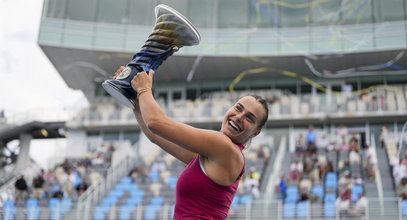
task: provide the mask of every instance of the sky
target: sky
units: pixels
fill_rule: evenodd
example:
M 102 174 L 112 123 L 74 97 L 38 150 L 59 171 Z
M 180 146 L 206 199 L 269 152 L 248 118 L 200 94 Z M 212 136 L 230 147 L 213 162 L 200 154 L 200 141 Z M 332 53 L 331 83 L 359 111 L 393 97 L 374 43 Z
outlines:
M 37 44 L 39 27 L 42 10 L 43 0 L 0 0 L 0 110 L 4 108 L 6 116 L 12 120 L 17 120 L 34 115 L 45 115 L 52 118 L 48 120 L 56 120 L 59 116 L 66 117 L 66 114 L 71 114 L 70 110 L 78 106 L 86 106 L 87 103 L 81 91 L 77 91 L 70 89 L 60 76 L 54 67 Z
M 4 110 L 7 118 L 9 122 L 19 122 L 28 121 L 33 119 L 50 121 L 63 120 L 71 117 L 78 108 L 86 107 L 87 102 L 81 91 L 77 91 L 70 89 L 60 76 L 54 67 L 37 44 L 37 40 L 41 15 L 42 11 L 43 0 L 0 0 L 0 110 Z M 62 140 L 47 140 L 41 141 L 35 140 L 31 142 L 30 156 L 42 166 L 47 168 L 58 153 L 64 152 L 66 148 L 66 143 Z

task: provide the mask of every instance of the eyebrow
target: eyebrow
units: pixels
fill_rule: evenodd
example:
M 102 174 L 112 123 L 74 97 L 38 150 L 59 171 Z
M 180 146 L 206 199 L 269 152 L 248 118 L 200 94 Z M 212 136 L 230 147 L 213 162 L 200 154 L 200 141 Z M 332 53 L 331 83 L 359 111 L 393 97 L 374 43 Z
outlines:
M 257 118 L 253 113 L 249 112 L 248 113 L 249 115 L 253 117 L 255 118 L 253 119 L 257 119 Z M 245 106 L 240 103 L 238 101 L 237 104 L 238 105 L 243 109 L 246 109 L 243 107 Z

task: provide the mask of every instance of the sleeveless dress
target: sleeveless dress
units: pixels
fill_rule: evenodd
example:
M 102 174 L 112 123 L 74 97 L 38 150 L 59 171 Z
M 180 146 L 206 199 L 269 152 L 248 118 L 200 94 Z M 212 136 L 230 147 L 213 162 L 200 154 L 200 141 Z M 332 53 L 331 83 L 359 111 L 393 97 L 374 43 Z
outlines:
M 233 184 L 226 186 L 220 185 L 216 183 L 207 176 L 200 161 L 200 157 L 199 155 L 190 162 L 180 175 L 177 182 L 176 189 L 176 201 L 173 220 L 183 220 L 202 219 L 215 220 L 226 219 L 232 202 L 237 190 L 241 177 L 245 171 L 245 164 L 242 170 L 238 177 Z M 243 145 L 237 145 L 242 152 Z

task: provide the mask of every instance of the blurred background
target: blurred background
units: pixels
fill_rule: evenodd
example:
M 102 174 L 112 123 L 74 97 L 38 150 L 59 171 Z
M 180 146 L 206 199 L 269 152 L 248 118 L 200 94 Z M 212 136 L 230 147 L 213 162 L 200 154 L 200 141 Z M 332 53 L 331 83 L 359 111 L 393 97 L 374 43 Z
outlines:
M 14 0 L 0 0 L 1 45 L 0 50 L 0 203 L 2 219 L 172 219 L 175 198 L 174 191 L 177 177 L 185 166 L 152 144 L 141 132 L 131 110 L 117 103 L 101 88 L 101 83 L 110 78 L 119 66 L 126 65 L 145 42 L 155 23 L 154 6 L 168 4 L 189 19 L 197 28 L 203 39 L 198 46 L 184 47 L 166 60 L 155 73 L 154 94 L 161 107 L 174 119 L 198 127 L 219 130 L 224 114 L 237 98 L 246 94 L 262 95 L 269 103 L 269 119 L 265 128 L 246 151 L 246 172 L 230 211 L 229 219 L 407 219 L 407 54 L 407 0 L 401 0 L 158 0 L 85 0 Z

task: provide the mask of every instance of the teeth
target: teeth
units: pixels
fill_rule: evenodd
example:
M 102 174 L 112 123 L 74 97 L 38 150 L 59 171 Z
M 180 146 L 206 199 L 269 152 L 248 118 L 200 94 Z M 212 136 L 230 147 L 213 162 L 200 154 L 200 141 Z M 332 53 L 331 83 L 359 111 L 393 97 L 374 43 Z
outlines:
M 229 123 L 236 131 L 240 131 L 240 129 L 234 122 L 230 120 Z

